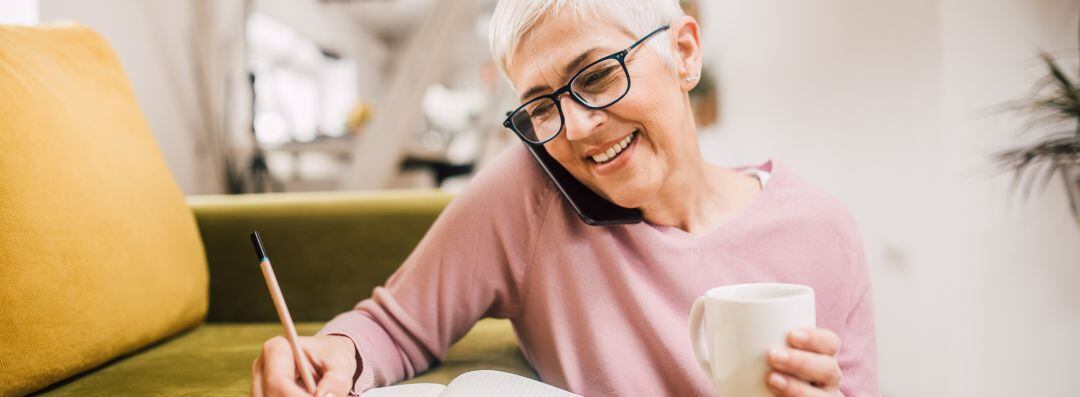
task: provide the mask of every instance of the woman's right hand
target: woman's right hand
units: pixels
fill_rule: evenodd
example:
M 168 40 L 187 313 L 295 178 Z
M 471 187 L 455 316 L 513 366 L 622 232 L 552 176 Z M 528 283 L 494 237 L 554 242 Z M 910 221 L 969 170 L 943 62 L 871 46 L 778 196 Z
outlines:
M 352 388 L 357 366 L 356 348 L 351 340 L 347 337 L 336 335 L 321 335 L 323 336 L 300 337 L 299 341 L 315 371 L 313 376 L 317 384 L 315 396 L 320 397 L 326 396 L 345 397 Z M 287 340 L 282 336 L 277 336 L 264 343 L 260 356 L 252 364 L 252 395 L 257 397 L 268 396 L 311 396 L 304 387 L 296 367 L 292 350 Z

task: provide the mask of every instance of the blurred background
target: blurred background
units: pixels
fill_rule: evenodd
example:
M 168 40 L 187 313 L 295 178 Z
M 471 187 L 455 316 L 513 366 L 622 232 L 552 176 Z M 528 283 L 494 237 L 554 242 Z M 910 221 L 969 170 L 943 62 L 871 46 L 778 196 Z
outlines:
M 1074 210 L 1080 198 L 1077 165 L 1054 168 L 1059 172 L 1022 178 L 1020 185 L 994 155 L 1030 142 L 1022 134 L 1036 114 L 1010 105 L 1036 96 L 1049 73 L 1039 51 L 1050 54 L 1068 76 L 1077 77 L 1080 3 L 1074 0 L 917 0 L 899 1 L 817 0 L 686 1 L 683 7 L 700 19 L 707 71 L 692 96 L 705 159 L 724 166 L 758 163 L 771 158 L 793 167 L 806 179 L 837 196 L 852 209 L 861 227 L 874 283 L 882 391 L 887 396 L 965 396 L 1074 395 L 1080 388 L 1077 360 L 1080 349 L 1080 222 Z M 486 38 L 493 0 L 2 0 L 0 23 L 41 23 L 70 19 L 98 30 L 118 51 L 149 123 L 178 183 L 188 195 L 340 190 L 424 188 L 460 189 L 485 162 L 517 138 L 499 125 L 504 112 L 515 106 L 515 96 L 490 59 Z M 1076 119 L 1064 118 L 1050 127 L 1077 130 Z

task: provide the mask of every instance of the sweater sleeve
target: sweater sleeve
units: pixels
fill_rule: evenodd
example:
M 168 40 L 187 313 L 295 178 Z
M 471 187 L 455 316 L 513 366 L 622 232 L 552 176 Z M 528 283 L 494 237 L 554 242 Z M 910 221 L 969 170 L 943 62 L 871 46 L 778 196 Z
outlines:
M 841 340 L 841 347 L 838 359 L 843 375 L 840 386 L 841 392 L 847 397 L 879 396 L 878 383 L 877 353 L 872 293 L 869 273 L 861 241 L 856 232 L 849 234 L 848 245 L 848 256 L 851 261 L 852 289 L 851 304 L 841 329 L 837 332 Z M 851 229 L 855 228 L 852 221 Z
M 383 286 L 375 289 L 371 298 L 361 301 L 350 311 L 338 315 L 324 326 L 318 335 L 342 335 L 350 338 L 357 348 L 359 371 L 353 393 L 376 387 L 393 384 L 419 374 L 444 357 L 450 345 L 464 335 L 482 317 L 514 318 L 520 309 L 519 291 L 522 284 L 528 255 L 532 250 L 542 208 L 548 200 L 534 165 L 529 163 L 523 148 L 510 148 L 486 166 L 447 207 L 407 259 Z

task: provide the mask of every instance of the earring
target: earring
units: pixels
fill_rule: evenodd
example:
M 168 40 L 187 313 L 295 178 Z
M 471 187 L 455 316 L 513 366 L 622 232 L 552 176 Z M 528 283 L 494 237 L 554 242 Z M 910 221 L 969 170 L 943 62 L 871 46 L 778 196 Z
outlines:
M 690 82 L 696 81 L 696 80 L 700 78 L 700 76 L 699 75 L 695 75 L 693 76 L 689 76 L 685 78 L 685 81 Z

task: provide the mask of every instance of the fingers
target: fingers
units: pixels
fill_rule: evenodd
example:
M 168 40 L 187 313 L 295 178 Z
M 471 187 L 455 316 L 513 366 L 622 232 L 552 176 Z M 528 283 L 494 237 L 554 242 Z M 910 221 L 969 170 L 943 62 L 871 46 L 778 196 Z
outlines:
M 331 396 L 338 397 L 345 397 L 352 388 L 352 373 L 348 373 L 339 367 L 331 369 L 322 375 L 321 379 L 318 382 L 315 395 L 319 397 Z
M 261 392 L 267 396 L 310 396 L 298 383 L 295 362 L 290 345 L 284 337 L 277 336 L 264 343 L 261 359 Z
M 321 375 L 320 374 L 326 370 L 321 368 L 325 368 L 325 364 L 321 365 L 317 365 L 318 361 L 315 354 L 312 349 L 318 347 L 310 341 L 310 337 L 300 337 L 299 342 L 299 349 L 305 358 L 302 360 L 296 360 L 294 356 L 294 365 L 302 365 L 311 377 L 315 384 L 317 384 Z M 298 378 L 300 375 L 298 370 L 298 372 Z
M 313 346 L 309 346 L 305 345 L 303 339 L 301 339 L 301 343 L 300 350 L 304 355 L 314 381 L 317 383 L 322 375 L 326 370 L 327 365 L 312 352 Z
M 348 395 L 352 388 L 352 376 L 354 366 L 349 366 L 344 362 L 335 362 L 334 355 L 325 354 L 317 356 L 311 352 L 313 347 L 304 346 L 303 351 L 308 355 L 308 360 L 315 369 L 316 374 L 315 397 L 322 397 L 329 396 L 340 397 L 344 397 Z M 301 345 L 311 342 L 306 338 L 301 340 Z
M 828 391 L 813 386 L 803 380 L 779 373 L 775 372 L 771 372 L 768 376 L 767 383 L 770 390 L 776 395 L 780 397 L 832 397 L 836 395 L 835 391 Z
M 339 336 L 299 338 L 300 350 L 307 360 L 300 360 L 311 371 L 315 381 L 315 396 L 322 397 L 328 395 L 343 397 L 352 389 L 357 365 L 355 347 L 350 338 Z M 252 389 L 252 396 L 311 396 L 298 380 L 297 361 L 293 354 L 292 347 L 285 338 L 279 336 L 269 340 L 264 344 L 261 356 L 253 362 L 252 373 L 253 384 Z
M 252 397 L 262 397 L 265 395 L 262 390 L 262 357 L 261 355 L 253 361 L 252 370 Z
M 769 352 L 769 363 L 775 370 L 798 378 L 826 388 L 834 388 L 839 385 L 842 377 L 842 372 L 835 357 L 786 347 L 776 347 Z
M 822 328 L 799 328 L 790 332 L 788 338 L 788 342 L 791 346 L 802 350 L 806 350 L 829 356 L 836 356 L 839 351 L 841 342 L 839 336 L 830 330 Z
M 320 397 L 331 395 L 338 397 L 344 397 L 352 390 L 356 365 L 354 354 L 332 354 L 331 350 L 341 350 L 353 353 L 353 342 L 347 338 L 332 335 L 329 339 L 325 340 L 320 344 L 315 344 L 315 338 L 304 338 L 302 341 L 310 361 L 319 375 L 315 396 Z M 312 351 L 317 348 L 325 349 L 317 354 Z M 332 342 L 343 342 L 335 346 Z
M 778 347 L 769 352 L 769 363 L 776 371 L 770 374 L 767 381 L 770 388 L 779 396 L 806 397 L 836 395 L 843 374 L 836 358 L 840 348 L 840 337 L 830 330 L 817 328 L 800 328 L 789 333 L 788 340 L 791 347 Z

